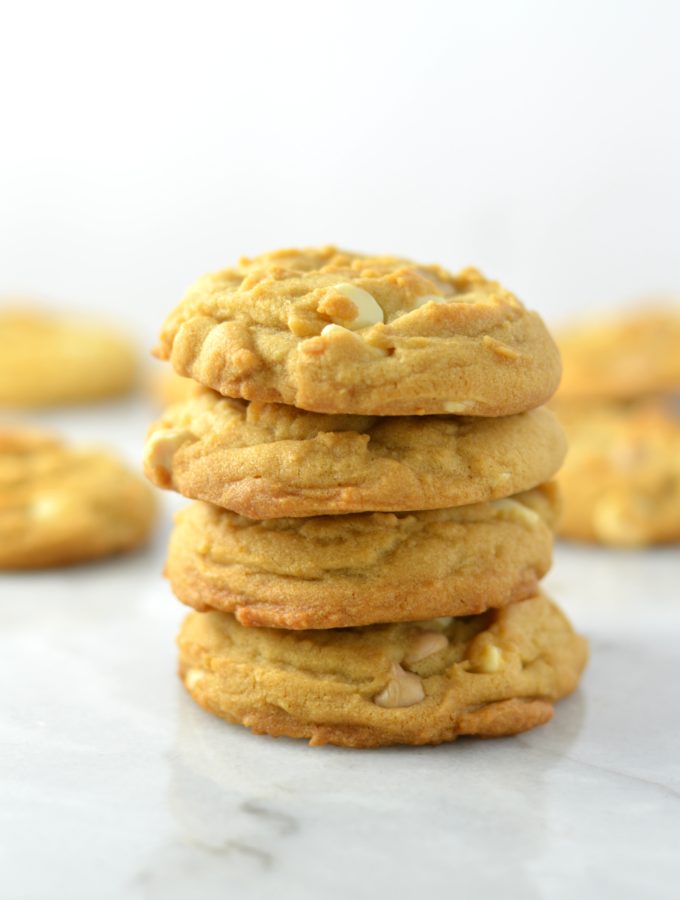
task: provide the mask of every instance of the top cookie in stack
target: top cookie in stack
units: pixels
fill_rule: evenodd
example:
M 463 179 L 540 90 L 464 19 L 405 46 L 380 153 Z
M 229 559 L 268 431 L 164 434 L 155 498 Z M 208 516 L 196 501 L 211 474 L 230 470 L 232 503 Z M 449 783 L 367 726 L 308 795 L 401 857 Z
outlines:
M 549 483 L 565 454 L 564 436 L 552 413 L 540 407 L 554 392 L 560 376 L 559 354 L 542 321 L 507 291 L 470 268 L 458 275 L 391 257 L 370 257 L 327 249 L 269 253 L 200 280 L 166 321 L 157 354 L 206 389 L 169 409 L 148 435 L 145 463 L 150 480 L 199 501 L 178 516 L 166 569 L 177 597 L 200 611 L 187 619 L 180 638 L 180 670 L 192 696 L 213 712 L 261 731 L 358 746 L 446 741 L 461 733 L 510 734 L 547 720 L 553 701 L 574 688 L 585 657 L 584 644 L 546 597 L 537 597 L 538 581 L 549 569 L 557 498 Z M 508 605 L 524 605 L 522 649 L 503 618 Z M 365 646 L 371 646 L 372 678 L 359 677 Z M 534 652 L 542 661 L 534 676 L 524 671 Z M 478 673 L 463 690 L 461 672 Z
M 171 361 L 176 371 L 226 396 L 261 402 L 279 402 L 314 412 L 388 416 L 450 413 L 477 416 L 502 416 L 528 411 L 546 402 L 556 389 L 560 378 L 559 353 L 539 316 L 526 310 L 512 294 L 471 268 L 454 276 L 438 266 L 420 266 L 395 257 L 372 257 L 342 252 L 330 247 L 318 250 L 285 250 L 241 261 L 240 265 L 200 279 L 166 321 L 156 354 Z

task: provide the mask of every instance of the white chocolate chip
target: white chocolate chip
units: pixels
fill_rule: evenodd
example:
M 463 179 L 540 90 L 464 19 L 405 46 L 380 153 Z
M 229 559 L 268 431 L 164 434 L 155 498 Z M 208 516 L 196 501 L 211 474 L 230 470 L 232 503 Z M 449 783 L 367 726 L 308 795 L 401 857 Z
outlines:
M 347 328 L 335 323 L 330 323 L 323 328 L 319 335 L 329 338 L 335 336 L 339 338 L 343 337 L 351 336 L 351 340 L 361 343 L 364 350 L 369 352 L 378 357 L 387 355 L 387 350 L 370 342 Z
M 56 517 L 62 509 L 62 503 L 56 497 L 47 495 L 39 498 L 31 505 L 31 512 L 34 519 L 43 520 Z
M 145 450 L 145 462 L 147 466 L 156 469 L 160 469 L 167 473 L 171 472 L 173 456 L 182 445 L 194 437 L 192 433 L 185 429 L 164 429 L 158 431 L 148 439 Z
M 350 328 L 357 329 L 373 325 L 384 322 L 384 312 L 373 296 L 368 292 L 362 288 L 348 283 L 335 286 L 334 290 L 351 300 L 358 309 L 358 315 L 351 323 Z
M 334 334 L 348 333 L 348 329 L 334 323 L 332 323 L 325 326 L 321 331 L 321 335 L 328 337 Z
M 421 702 L 424 698 L 425 694 L 421 679 L 417 675 L 407 672 L 397 663 L 392 663 L 391 678 L 386 688 L 373 698 L 376 705 L 386 708 L 396 708 L 407 707 Z
M 643 545 L 647 539 L 645 532 L 639 525 L 627 518 L 620 505 L 612 501 L 609 497 L 605 496 L 596 503 L 593 510 L 592 519 L 593 529 L 599 540 L 606 544 L 633 547 Z
M 418 662 L 444 649 L 448 646 L 448 640 L 446 636 L 440 632 L 426 631 L 422 631 L 416 638 L 404 658 L 404 664 L 411 665 Z
M 475 400 L 464 400 L 462 401 L 446 401 L 444 404 L 444 410 L 449 413 L 456 414 L 463 414 L 475 406 Z
M 476 656 L 474 668 L 477 673 L 492 674 L 500 670 L 503 665 L 503 656 L 501 651 L 495 644 L 487 643 Z
M 517 501 L 510 498 L 498 499 L 490 502 L 491 506 L 502 513 L 505 518 L 516 521 L 519 521 L 526 525 L 535 526 L 540 520 L 539 514 L 534 510 Z
M 184 681 L 187 688 L 191 690 L 196 687 L 199 682 L 204 678 L 205 672 L 197 668 L 190 668 L 185 672 Z
M 420 268 L 416 268 L 415 271 L 420 277 L 428 281 L 436 287 L 443 295 L 450 297 L 456 293 L 456 288 L 451 282 L 442 279 L 433 271 Z

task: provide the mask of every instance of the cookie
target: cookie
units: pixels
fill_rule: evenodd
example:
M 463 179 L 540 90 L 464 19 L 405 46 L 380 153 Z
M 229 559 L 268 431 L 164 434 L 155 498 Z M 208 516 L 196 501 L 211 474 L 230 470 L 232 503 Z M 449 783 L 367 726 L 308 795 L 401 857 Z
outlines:
M 564 497 L 563 513 L 559 525 L 559 533 L 565 537 L 615 546 L 629 547 L 680 541 L 680 413 L 671 401 L 649 399 L 630 403 L 584 403 L 563 401 L 555 407 L 567 430 L 570 446 L 565 464 L 558 477 Z
M 177 598 L 201 611 L 211 607 L 234 614 L 241 624 L 294 629 L 346 627 L 388 621 L 407 621 L 443 615 L 466 615 L 531 596 L 550 565 L 556 500 L 552 484 L 510 498 L 448 509 L 407 513 L 369 513 L 340 516 L 252 520 L 205 503 L 194 503 L 178 514 L 165 569 Z
M 171 360 L 177 372 L 227 396 L 262 402 L 281 402 L 307 410 L 332 414 L 387 415 L 460 414 L 498 417 L 525 411 L 543 404 L 555 391 L 560 377 L 559 354 L 540 317 L 526 309 L 511 293 L 471 268 L 454 275 L 437 266 L 422 266 L 400 258 L 363 256 L 330 248 L 283 251 L 261 255 L 199 280 L 164 324 L 156 355 Z
M 157 365 L 148 382 L 148 393 L 155 404 L 161 407 L 167 406 L 185 401 L 202 389 L 192 380 L 179 375 L 167 364 Z
M 680 307 L 645 309 L 603 317 L 574 327 L 557 337 L 562 355 L 564 371 L 559 393 L 562 398 L 632 399 L 644 394 L 670 391 L 680 388 Z
M 311 745 L 332 744 L 360 748 L 397 744 L 437 744 L 463 735 L 500 736 L 518 733 L 549 721 L 555 701 L 574 691 L 587 659 L 587 642 L 575 633 L 563 613 L 544 595 L 469 617 L 345 629 L 297 632 L 243 628 L 232 615 L 216 612 L 190 614 L 179 634 L 180 676 L 194 700 L 210 712 L 259 733 L 308 739 Z
M 126 338 L 102 324 L 92 323 L 84 319 L 40 311 L 0 310 L 0 408 L 30 408 L 82 403 L 126 393 L 132 388 L 136 377 L 137 366 L 134 349 Z
M 307 516 L 372 511 L 424 510 L 471 504 L 514 494 L 548 480 L 558 470 L 566 451 L 566 441 L 554 415 L 545 408 L 498 419 L 464 417 L 365 417 L 315 414 L 280 404 L 259 404 L 222 397 L 208 390 L 172 408 L 149 430 L 144 459 L 146 476 L 159 487 L 171 488 L 189 498 L 204 500 L 252 518 Z
M 153 524 L 155 507 L 152 491 L 146 483 L 110 454 L 96 450 L 69 448 L 52 436 L 22 429 L 0 428 L 0 569 L 29 569 L 64 565 L 96 558 L 137 547 L 148 538 Z

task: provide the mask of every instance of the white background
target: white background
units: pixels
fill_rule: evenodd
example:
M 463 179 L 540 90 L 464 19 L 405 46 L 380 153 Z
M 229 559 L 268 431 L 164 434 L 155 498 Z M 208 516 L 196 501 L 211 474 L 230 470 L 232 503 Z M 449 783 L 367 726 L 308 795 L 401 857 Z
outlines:
M 333 242 L 355 249 L 394 252 L 456 268 L 471 263 L 498 278 L 554 323 L 581 309 L 631 300 L 650 292 L 680 292 L 678 237 L 680 134 L 680 4 L 672 2 L 399 2 L 125 2 L 23 2 L 4 4 L 0 25 L 0 293 L 34 294 L 75 307 L 115 311 L 139 327 L 142 342 L 150 346 L 162 317 L 198 274 L 276 246 Z

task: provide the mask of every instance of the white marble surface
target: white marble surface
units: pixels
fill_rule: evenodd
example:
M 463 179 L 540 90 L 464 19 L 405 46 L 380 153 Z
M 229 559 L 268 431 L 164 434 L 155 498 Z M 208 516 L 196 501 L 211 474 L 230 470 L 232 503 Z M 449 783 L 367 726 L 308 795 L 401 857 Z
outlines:
M 669 898 L 678 896 L 680 839 L 680 554 L 677 549 L 627 554 L 560 546 L 548 586 L 591 640 L 592 659 L 579 692 L 559 706 L 552 724 L 526 735 L 495 741 L 462 740 L 447 747 L 360 752 L 308 747 L 302 743 L 258 737 L 214 719 L 193 706 L 175 678 L 174 636 L 183 612 L 160 575 L 166 533 L 159 534 L 152 548 L 137 555 L 65 571 L 0 577 L 0 896 L 5 900 L 172 900 L 185 897 L 216 898 L 416 897 L 431 891 L 445 897 L 562 898 Z M 43 417 L 75 437 L 108 440 L 133 459 L 151 411 L 139 405 L 116 404 L 104 410 Z

